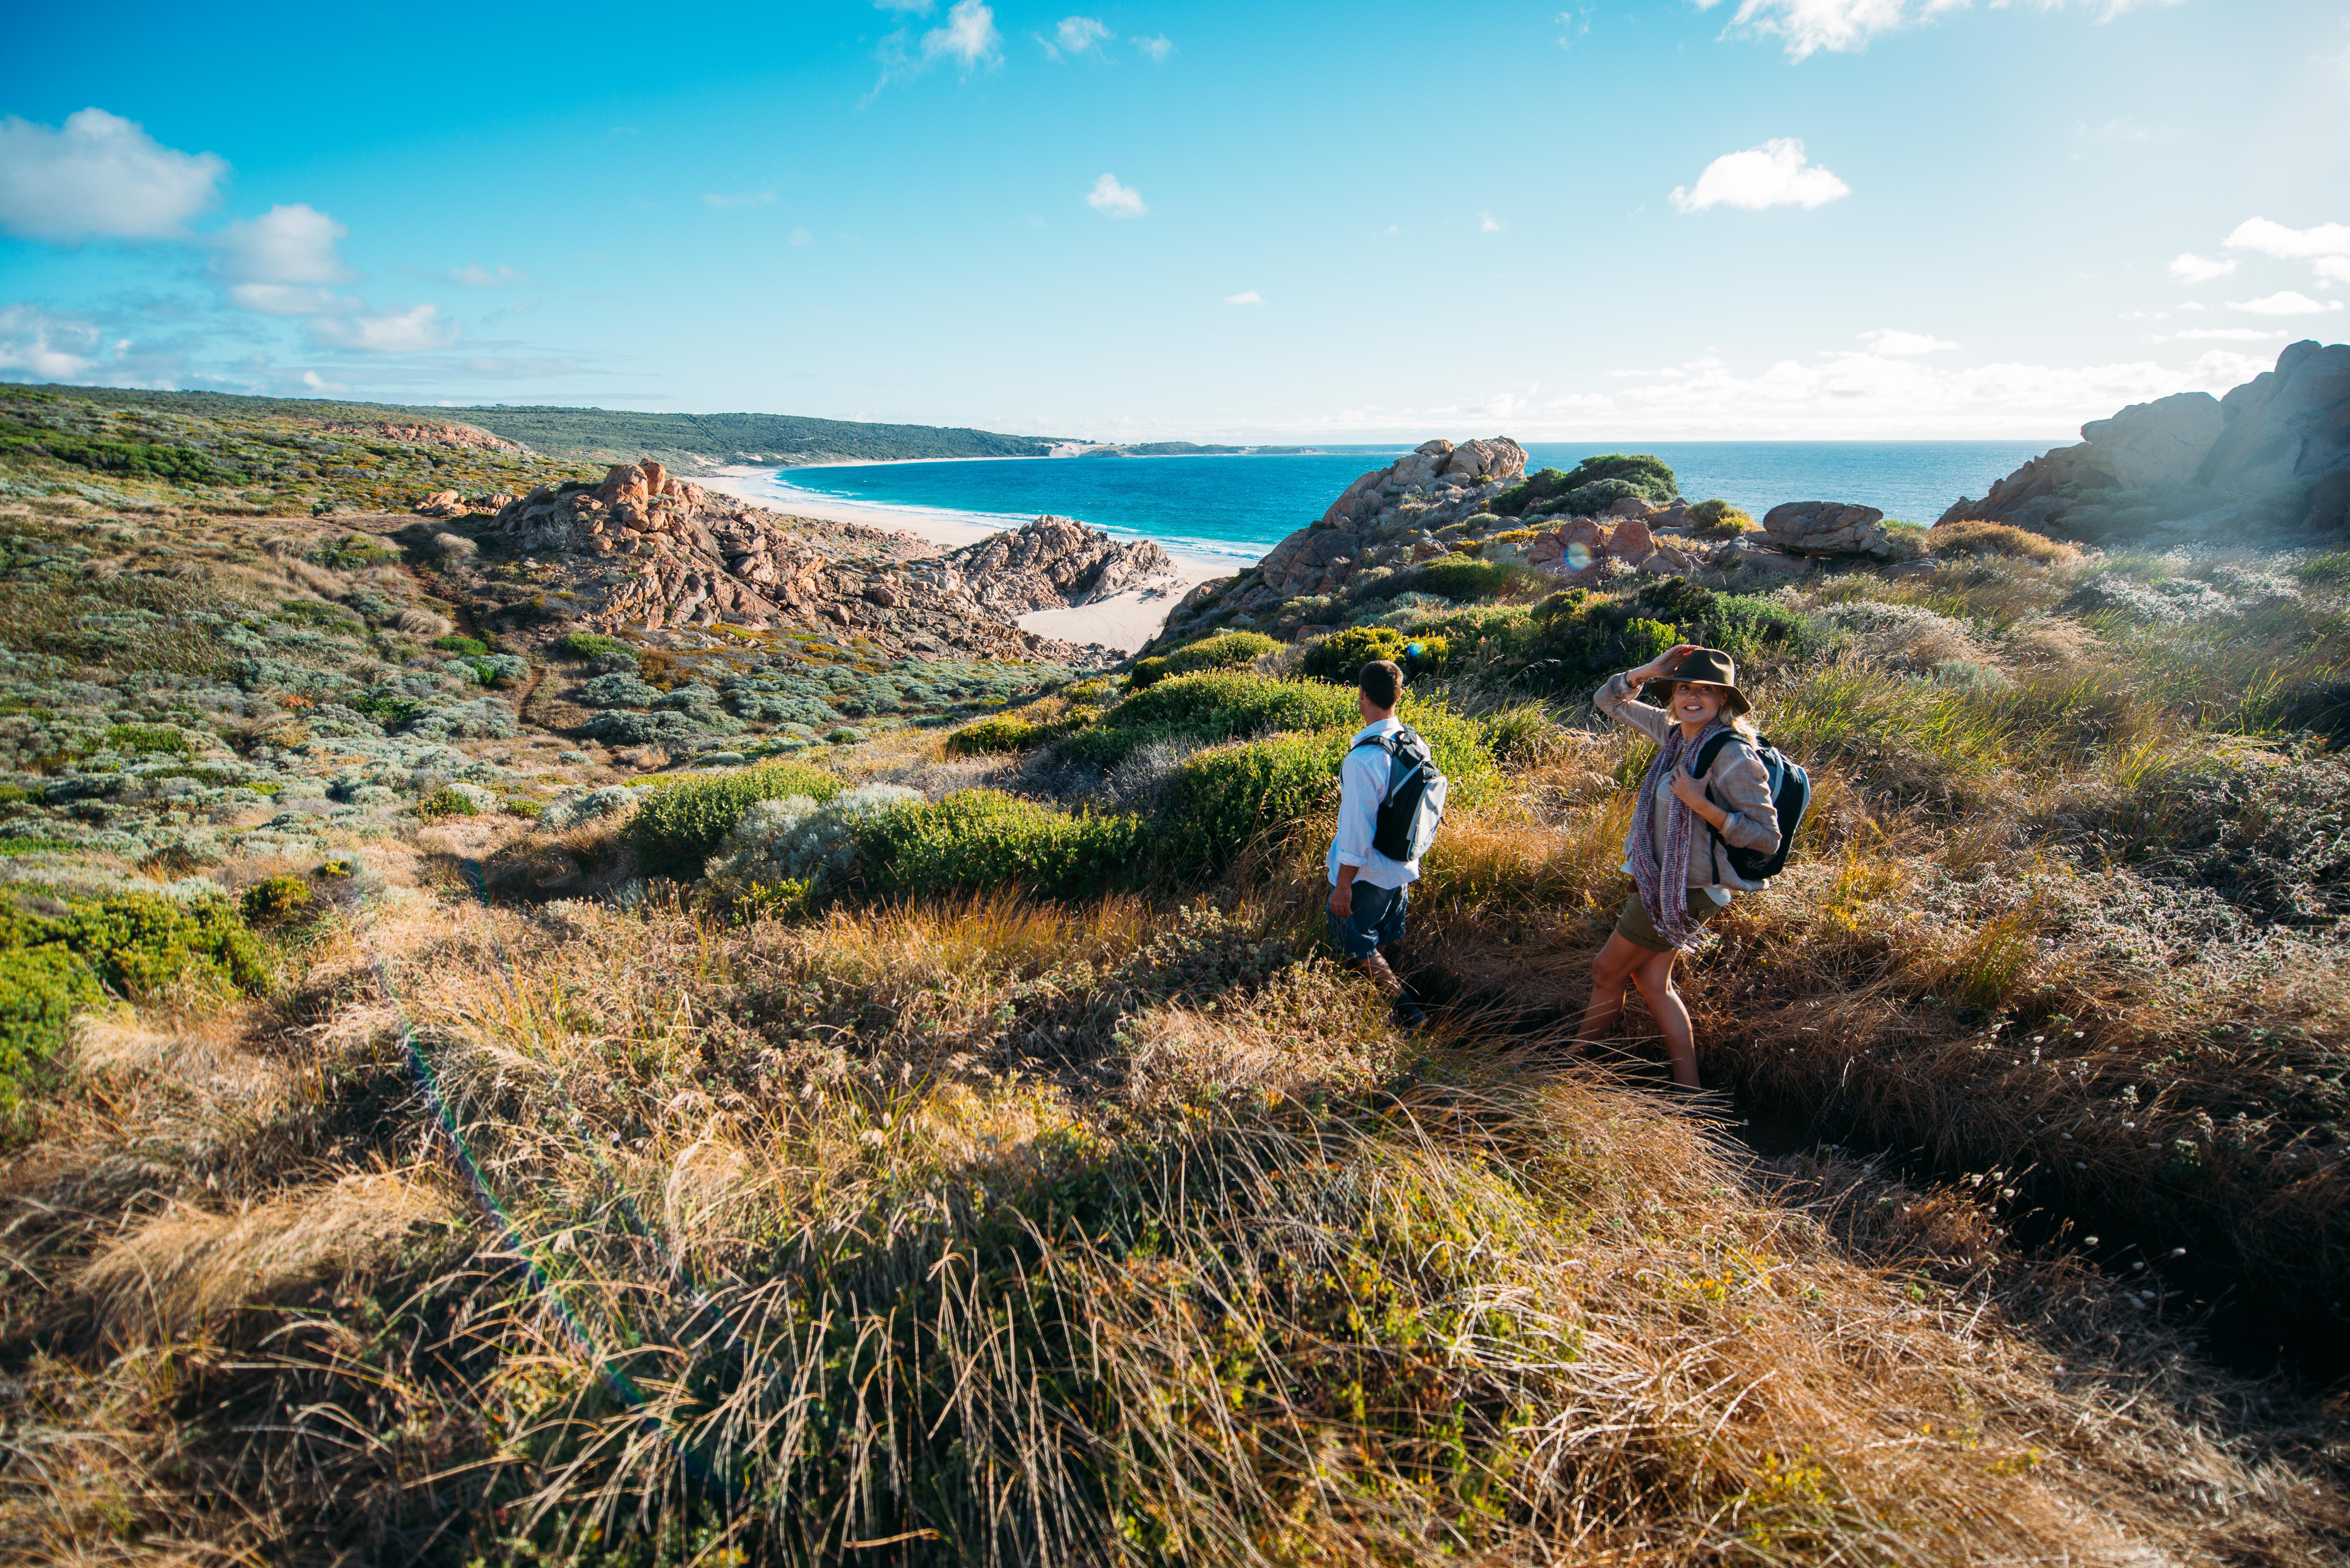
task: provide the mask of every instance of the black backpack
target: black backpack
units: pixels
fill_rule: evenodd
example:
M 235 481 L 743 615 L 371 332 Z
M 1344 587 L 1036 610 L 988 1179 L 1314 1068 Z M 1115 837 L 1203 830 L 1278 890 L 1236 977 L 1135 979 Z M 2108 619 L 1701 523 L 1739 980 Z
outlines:
M 1778 751 L 1767 736 L 1750 742 L 1765 770 L 1779 827 L 1779 844 L 1770 854 L 1723 845 L 1730 867 L 1744 880 L 1756 883 L 1776 876 L 1783 870 L 1797 831 L 1808 808 L 1812 791 L 1807 773 Z M 1737 736 L 1732 732 L 1714 735 L 1698 753 L 1695 774 L 1701 778 L 1709 774 L 1722 746 Z M 1709 826 L 1709 834 L 1718 844 L 1720 836 Z
M 1359 742 L 1359 746 L 1382 750 L 1391 758 L 1388 789 L 1378 810 L 1372 848 L 1389 860 L 1409 863 L 1424 856 L 1442 818 L 1449 795 L 1449 780 L 1437 769 L 1427 743 L 1407 726 L 1385 736 L 1375 736 Z

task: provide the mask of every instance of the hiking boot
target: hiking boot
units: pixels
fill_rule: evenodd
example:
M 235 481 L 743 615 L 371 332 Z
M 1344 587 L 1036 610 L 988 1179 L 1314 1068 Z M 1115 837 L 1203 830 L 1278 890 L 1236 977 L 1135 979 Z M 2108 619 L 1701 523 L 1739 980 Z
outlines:
M 1417 1032 L 1427 1026 L 1428 1015 L 1424 1009 L 1408 995 L 1396 997 L 1392 1006 L 1399 1023 L 1408 1031 Z

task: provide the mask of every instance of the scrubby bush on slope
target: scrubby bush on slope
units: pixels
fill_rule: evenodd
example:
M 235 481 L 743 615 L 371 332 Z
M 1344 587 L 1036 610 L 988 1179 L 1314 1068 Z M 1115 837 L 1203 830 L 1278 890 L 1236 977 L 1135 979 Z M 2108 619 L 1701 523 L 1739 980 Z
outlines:
M 1279 730 L 1315 729 L 1345 724 L 1360 727 L 1354 694 L 1318 682 L 1284 680 L 1248 673 L 1230 672 L 1175 676 L 1132 696 L 1107 711 L 1095 726 L 1064 744 L 1063 753 L 1074 760 L 1107 767 L 1151 742 L 1173 738 L 1211 742 Z
M 1357 684 L 1363 665 L 1380 659 L 1397 663 L 1409 677 L 1442 670 L 1450 647 L 1441 636 L 1414 636 L 1389 627 L 1361 627 L 1346 628 L 1315 643 L 1301 665 L 1305 672 L 1319 680 L 1349 686 Z
M 782 763 L 690 778 L 657 787 L 639 807 L 629 827 L 647 875 L 690 878 L 700 873 L 706 860 L 754 803 L 800 794 L 823 803 L 843 788 L 839 775 L 807 764 Z
M 1272 638 L 1254 632 L 1236 631 L 1214 635 L 1138 662 L 1130 680 L 1130 690 L 1141 691 L 1170 676 L 1220 669 L 1244 668 L 1267 653 L 1277 651 L 1283 645 Z
M 974 789 L 956 792 L 935 803 L 905 802 L 874 813 L 857 826 L 860 857 L 870 889 L 880 893 L 916 897 L 1019 888 L 1046 898 L 1075 899 L 1141 885 L 1159 871 L 1163 842 L 1147 821 L 1133 815 L 1074 815 L 994 791 Z

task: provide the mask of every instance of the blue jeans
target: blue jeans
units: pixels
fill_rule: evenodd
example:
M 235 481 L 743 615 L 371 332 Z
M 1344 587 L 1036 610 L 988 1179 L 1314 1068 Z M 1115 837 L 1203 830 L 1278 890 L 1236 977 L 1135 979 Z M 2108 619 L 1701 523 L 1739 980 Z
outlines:
M 1358 961 L 1370 958 L 1380 947 L 1399 942 L 1405 933 L 1408 898 L 1406 888 L 1383 888 L 1357 880 L 1351 889 L 1351 914 L 1344 919 L 1328 911 L 1331 941 L 1348 961 Z

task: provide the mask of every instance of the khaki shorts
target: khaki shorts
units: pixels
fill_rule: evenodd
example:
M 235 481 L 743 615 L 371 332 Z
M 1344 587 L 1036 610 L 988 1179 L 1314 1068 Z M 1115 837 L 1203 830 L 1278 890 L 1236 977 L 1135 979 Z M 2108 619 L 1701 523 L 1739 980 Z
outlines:
M 1637 946 L 1657 952 L 1673 951 L 1673 944 L 1657 931 L 1636 886 L 1622 906 L 1614 930 Z M 1692 888 L 1687 890 L 1687 917 L 1693 928 L 1711 918 L 1722 909 L 1703 888 Z

